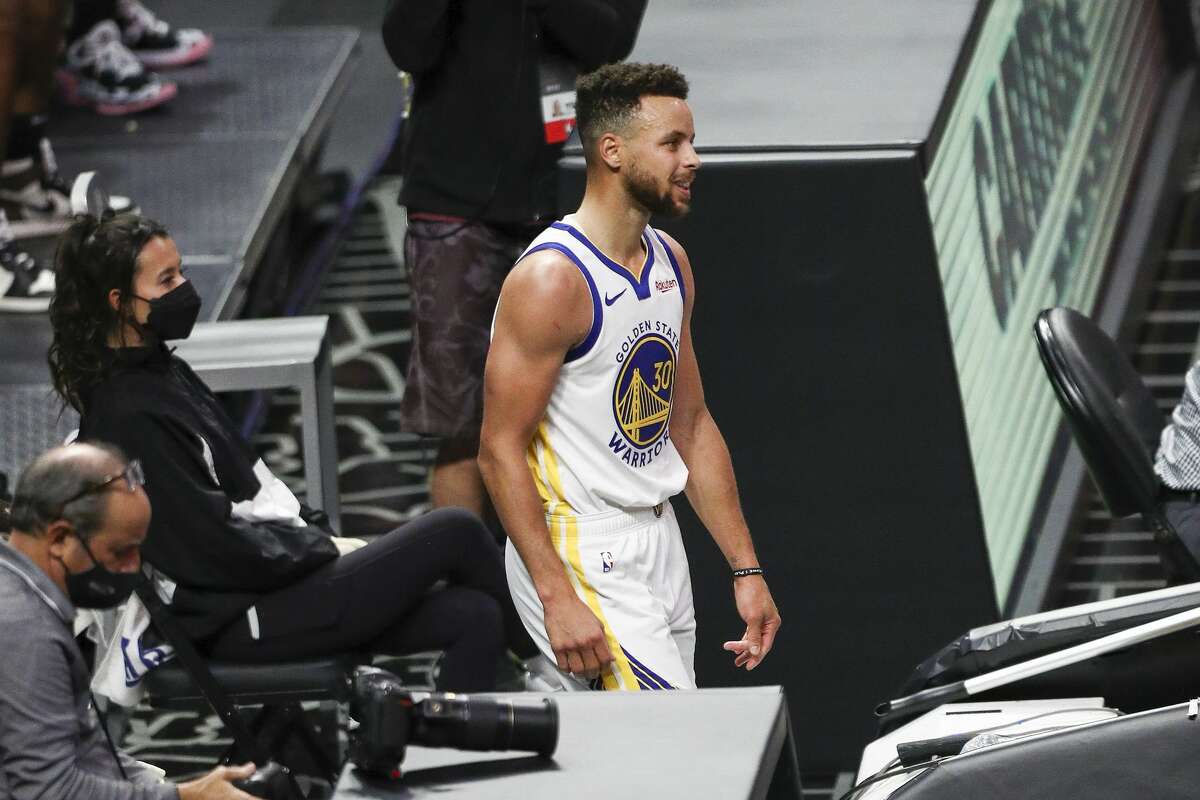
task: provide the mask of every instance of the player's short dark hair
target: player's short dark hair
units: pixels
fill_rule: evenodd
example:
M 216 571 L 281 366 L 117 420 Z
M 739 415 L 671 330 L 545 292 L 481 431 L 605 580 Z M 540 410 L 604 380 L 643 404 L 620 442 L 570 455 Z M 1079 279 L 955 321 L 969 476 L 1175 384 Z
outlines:
M 604 133 L 623 129 L 638 110 L 641 98 L 647 96 L 663 96 L 687 100 L 689 88 L 687 80 L 678 69 L 671 65 L 626 62 L 604 65 L 592 72 L 580 76 L 577 80 L 576 117 L 582 142 L 587 151 Z

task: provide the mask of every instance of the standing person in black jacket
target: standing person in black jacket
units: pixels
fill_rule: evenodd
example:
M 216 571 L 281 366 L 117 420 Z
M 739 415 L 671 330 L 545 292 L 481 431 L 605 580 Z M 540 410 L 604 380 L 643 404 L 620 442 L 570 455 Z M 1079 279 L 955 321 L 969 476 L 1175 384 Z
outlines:
M 415 79 L 412 110 L 403 135 L 403 187 L 398 201 L 408 209 L 409 224 L 404 254 L 413 286 L 415 329 L 400 420 L 406 429 L 443 439 L 430 481 L 434 506 L 463 506 L 483 516 L 489 503 L 476 462 L 482 413 L 482 376 L 495 306 L 504 277 L 529 242 L 557 215 L 555 166 L 573 122 L 574 74 L 625 58 L 632 49 L 647 0 L 392 0 L 383 23 L 383 39 L 393 62 Z
M 188 337 L 199 311 L 200 299 L 183 274 L 178 250 L 160 224 L 131 214 L 98 221 L 81 217 L 63 234 L 57 260 L 58 289 L 49 309 L 54 338 L 48 357 L 56 391 L 81 413 L 80 439 L 114 443 L 142 464 L 153 516 L 142 551 L 146 561 L 174 584 L 171 607 L 187 633 L 209 654 L 226 660 L 268 662 L 355 650 L 394 654 L 444 649 L 438 688 L 473 692 L 493 688 L 497 664 L 506 644 L 519 657 L 532 658 L 537 653 L 513 610 L 500 557 L 479 519 L 457 508 L 427 514 L 369 543 L 330 536 L 319 514 L 303 507 L 243 440 L 211 391 L 163 342 Z

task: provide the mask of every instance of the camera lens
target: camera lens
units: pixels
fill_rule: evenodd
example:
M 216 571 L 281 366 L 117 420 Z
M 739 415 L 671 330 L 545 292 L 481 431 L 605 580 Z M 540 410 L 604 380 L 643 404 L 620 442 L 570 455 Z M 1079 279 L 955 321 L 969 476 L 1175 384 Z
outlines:
M 543 698 L 534 703 L 517 704 L 507 701 L 512 711 L 512 723 L 509 729 L 507 744 L 498 740 L 498 747 L 514 750 L 531 751 L 543 756 L 549 756 L 555 751 L 558 737 L 558 723 L 557 706 L 552 700 Z M 503 724 L 498 734 L 503 735 Z M 498 704 L 503 705 L 506 701 L 500 700 Z
M 418 723 L 414 729 L 413 742 L 428 746 L 487 751 L 494 750 L 513 750 L 532 751 L 544 756 L 550 756 L 556 748 L 558 735 L 557 706 L 549 699 L 524 700 L 485 698 L 448 694 L 434 694 L 419 704 Z

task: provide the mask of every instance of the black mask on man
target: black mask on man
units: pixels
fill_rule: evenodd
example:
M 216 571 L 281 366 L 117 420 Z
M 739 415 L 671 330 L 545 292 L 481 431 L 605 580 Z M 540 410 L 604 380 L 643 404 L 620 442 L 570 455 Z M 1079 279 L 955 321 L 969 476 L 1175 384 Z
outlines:
M 139 573 L 116 573 L 107 569 L 95 558 L 83 537 L 78 536 L 93 563 L 93 567 L 83 572 L 73 573 L 67 570 L 65 580 L 68 597 L 76 607 L 88 609 L 109 609 L 121 605 L 133 592 L 139 578 Z
M 149 303 L 150 310 L 145 327 L 154 333 L 162 340 L 186 339 L 190 334 L 198 317 L 202 302 L 191 281 L 185 281 L 178 286 L 160 297 L 151 300 L 142 299 Z

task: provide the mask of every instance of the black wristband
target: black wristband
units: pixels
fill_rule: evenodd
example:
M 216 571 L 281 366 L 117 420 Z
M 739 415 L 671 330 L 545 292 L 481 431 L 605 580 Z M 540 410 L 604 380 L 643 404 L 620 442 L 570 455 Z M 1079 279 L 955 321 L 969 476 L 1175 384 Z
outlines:
M 732 572 L 733 578 L 737 578 L 755 575 L 764 575 L 764 570 L 760 567 L 750 567 L 752 568 L 737 569 Z

